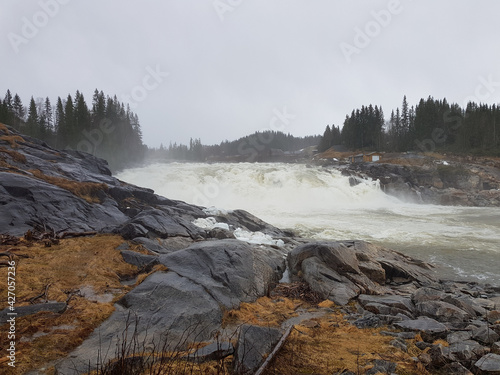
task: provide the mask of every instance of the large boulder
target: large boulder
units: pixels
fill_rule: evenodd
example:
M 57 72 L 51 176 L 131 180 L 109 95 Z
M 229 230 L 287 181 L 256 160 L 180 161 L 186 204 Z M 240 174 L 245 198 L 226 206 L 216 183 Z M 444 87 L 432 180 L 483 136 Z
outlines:
M 2 214 L 0 218 L 0 233 L 7 233 L 13 235 L 20 236 L 34 227 L 51 228 L 56 232 L 65 230 L 76 231 L 109 231 L 115 226 L 128 219 L 126 215 L 121 212 L 114 201 L 106 198 L 99 204 L 92 204 L 83 199 L 60 187 L 38 179 L 33 175 L 27 174 L 23 175 L 5 172 L 0 172 L 0 204 L 2 208 Z
M 254 374 L 259 368 L 278 342 L 283 333 L 277 328 L 255 326 L 251 325 L 244 325 L 240 328 L 240 332 L 234 360 L 234 365 L 235 373 L 240 374 Z
M 103 363 L 115 357 L 118 347 L 125 336 L 147 348 L 156 343 L 156 347 L 180 348 L 192 341 L 208 341 L 220 327 L 224 310 L 237 307 L 242 302 L 250 302 L 268 293 L 269 289 L 281 277 L 284 266 L 283 254 L 271 247 L 255 246 L 236 240 L 221 240 L 196 243 L 186 249 L 159 256 L 159 261 L 168 268 L 168 272 L 157 272 L 151 275 L 116 304 L 117 310 L 79 347 L 66 359 L 57 365 L 58 374 L 74 374 L 89 367 L 89 361 L 92 368 L 97 366 L 96 357 Z
M 391 282 L 402 283 L 414 281 L 420 283 L 425 283 L 435 280 L 430 271 L 431 267 L 427 264 L 395 251 L 387 249 L 362 241 L 336 241 L 334 242 L 313 242 L 298 246 L 288 254 L 288 263 L 292 275 L 298 278 L 300 274 L 313 290 L 340 305 L 345 305 L 351 299 L 361 294 L 377 294 L 392 293 L 386 285 Z
M 261 245 L 254 247 L 242 241 L 227 239 L 221 240 L 207 241 L 196 243 L 186 249 L 177 251 L 170 254 L 160 256 L 159 260 L 171 271 L 204 287 L 216 301 L 226 308 L 235 308 L 242 302 L 248 302 L 268 293 L 271 287 L 278 282 L 284 270 L 284 257 L 280 251 L 270 247 Z

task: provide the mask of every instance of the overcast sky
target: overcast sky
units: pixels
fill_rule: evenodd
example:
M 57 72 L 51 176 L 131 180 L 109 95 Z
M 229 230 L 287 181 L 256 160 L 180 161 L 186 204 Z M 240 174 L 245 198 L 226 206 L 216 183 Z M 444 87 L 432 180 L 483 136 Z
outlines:
M 279 130 L 299 136 L 322 133 L 327 124 L 342 125 L 345 115 L 362 105 L 381 105 L 387 118 L 406 94 L 410 105 L 429 95 L 462 104 L 471 99 L 492 104 L 500 101 L 500 2 L 492 0 L 468 1 L 392 0 L 388 1 L 286 0 L 208 0 L 104 1 L 50 0 L 30 1 L 3 0 L 0 4 L 0 65 L 1 69 L 0 92 L 2 98 L 7 88 L 20 95 L 26 106 L 32 94 L 35 98 L 49 96 L 54 105 L 58 96 L 65 97 L 80 90 L 90 106 L 95 87 L 128 103 L 140 118 L 146 144 L 153 146 L 175 142 L 189 143 L 189 137 L 200 138 L 204 144 L 214 144 L 226 139 L 232 140 L 259 130 Z

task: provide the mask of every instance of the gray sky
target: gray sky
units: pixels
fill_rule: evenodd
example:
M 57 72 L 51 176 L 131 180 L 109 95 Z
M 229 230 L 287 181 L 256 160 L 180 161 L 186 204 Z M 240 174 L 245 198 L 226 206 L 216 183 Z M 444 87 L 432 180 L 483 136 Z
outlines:
M 0 5 L 0 66 L 1 70 L 0 91 L 2 98 L 7 88 L 19 94 L 26 106 L 30 97 L 49 97 L 54 104 L 58 96 L 65 97 L 80 90 L 90 106 L 95 87 L 130 104 L 141 120 L 145 143 L 151 146 L 173 142 L 189 143 L 189 137 L 200 138 L 204 144 L 215 144 L 225 139 L 232 140 L 259 130 L 281 130 L 299 136 L 322 133 L 327 124 L 342 125 L 345 115 L 362 105 L 381 105 L 387 118 L 406 94 L 411 105 L 430 95 L 462 104 L 473 99 L 491 104 L 500 102 L 500 2 L 492 0 L 474 1 L 387 0 L 382 1 L 298 0 L 187 0 L 141 1 L 53 0 L 25 1 L 5 0 Z

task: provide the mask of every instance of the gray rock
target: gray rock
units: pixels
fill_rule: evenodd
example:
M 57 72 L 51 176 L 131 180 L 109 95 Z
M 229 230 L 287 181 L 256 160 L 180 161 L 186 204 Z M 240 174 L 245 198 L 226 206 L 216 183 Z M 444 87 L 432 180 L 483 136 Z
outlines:
M 124 261 L 137 267 L 140 269 L 153 266 L 159 263 L 159 260 L 157 256 L 149 255 L 142 254 L 134 251 L 128 250 L 123 250 L 120 252 L 124 260 Z
M 116 304 L 117 309 L 69 358 L 57 366 L 61 374 L 73 374 L 72 369 L 82 369 L 97 357 L 97 350 L 104 347 L 114 348 L 126 331 L 130 338 L 136 337 L 137 341 L 147 346 L 154 341 L 159 342 L 167 333 L 170 346 L 178 347 L 187 344 L 190 340 L 203 341 L 210 339 L 215 331 L 219 329 L 222 321 L 223 310 L 237 307 L 242 302 L 250 302 L 266 294 L 272 284 L 280 279 L 284 261 L 282 255 L 278 250 L 264 247 L 255 248 L 248 244 L 237 240 L 222 240 L 197 243 L 186 249 L 158 257 L 160 261 L 169 268 L 169 272 L 157 272 L 151 275 Z M 105 362 L 109 360 L 116 354 L 111 349 L 106 357 L 102 356 L 101 360 Z M 97 363 L 90 364 L 95 367 Z
M 392 374 L 396 370 L 397 364 L 389 361 L 381 360 L 377 360 L 373 361 L 374 366 L 364 374 L 369 375 L 374 375 L 379 373 L 388 374 Z
M 130 247 L 128 243 L 126 242 L 121 243 L 117 248 L 116 246 L 116 250 L 130 250 Z
M 428 352 L 431 358 L 431 366 L 438 368 L 442 367 L 448 363 L 455 360 L 455 358 L 448 347 L 439 344 L 432 346 Z
M 405 340 L 398 338 L 393 340 L 389 343 L 389 344 L 394 347 L 403 351 L 403 352 L 407 352 L 408 350 Z
M 237 307 L 242 302 L 250 302 L 261 296 L 266 295 L 272 285 L 278 282 L 284 269 L 284 262 L 282 254 L 278 250 L 263 247 L 257 250 L 247 243 L 236 240 L 218 240 L 196 243 L 186 249 L 177 251 L 170 254 L 159 256 L 160 262 L 166 266 L 169 270 L 198 284 L 203 286 L 207 292 L 221 305 L 229 309 Z
M 446 341 L 450 344 L 461 342 L 466 340 L 470 340 L 472 337 L 472 332 L 470 331 L 458 331 L 450 333 L 446 338 Z
M 500 336 L 493 330 L 488 327 L 488 326 L 485 325 L 478 328 L 472 330 L 472 338 L 484 344 L 489 345 L 487 344 L 492 344 L 500 339 Z
M 491 353 L 484 356 L 477 361 L 474 366 L 480 370 L 485 374 L 496 375 L 500 374 L 500 355 Z
M 417 319 L 413 320 L 409 320 L 396 323 L 394 325 L 405 330 L 415 331 L 419 331 L 421 334 L 423 339 L 426 341 L 432 340 L 438 338 L 444 338 L 448 332 L 448 328 L 443 324 L 431 318 L 422 316 Z
M 364 307 L 366 310 L 376 314 L 383 315 L 391 315 L 395 316 L 398 314 L 406 315 L 409 319 L 408 315 L 412 315 L 406 310 L 404 310 L 394 307 L 392 307 L 385 305 L 377 303 L 367 303 Z
M 64 189 L 28 175 L 0 172 L 0 202 L 2 202 L 2 215 L 0 215 L 0 232 L 18 236 L 22 236 L 27 230 L 31 230 L 36 225 L 43 227 L 45 225 L 57 231 L 102 231 L 124 222 L 127 218 L 116 206 L 112 200 L 106 200 L 101 204 L 92 204 Z
M 18 318 L 25 316 L 32 315 L 41 312 L 48 312 L 61 313 L 65 311 L 67 304 L 63 302 L 51 302 L 47 303 L 43 303 L 16 307 L 12 312 L 9 307 L 3 309 L 0 313 L 0 324 L 4 324 L 13 317 Z M 8 315 L 13 313 L 16 313 L 16 315 Z
M 314 257 L 306 259 L 302 262 L 303 277 L 312 290 L 320 294 L 322 298 L 331 300 L 340 305 L 346 305 L 350 300 L 358 295 L 361 289 L 358 287 L 346 277 L 340 275 L 335 271 L 329 268 L 325 265 L 318 258 Z
M 213 342 L 197 350 L 193 353 L 185 357 L 186 360 L 199 363 L 215 360 L 219 360 L 231 355 L 234 353 L 234 349 L 233 345 L 229 342 Z
M 412 300 L 415 304 L 427 301 L 438 301 L 443 299 L 445 294 L 443 291 L 432 288 L 426 287 L 422 287 L 424 288 L 420 288 L 411 296 Z
M 417 303 L 416 308 L 419 313 L 426 316 L 431 317 L 439 321 L 444 322 L 462 322 L 470 318 L 470 315 L 466 312 L 455 306 L 445 302 L 433 300 Z
M 151 208 L 152 209 L 145 210 L 141 212 L 130 221 L 131 224 L 139 225 L 155 235 L 162 238 L 180 236 L 188 237 L 190 236 L 187 229 L 182 225 L 172 216 L 162 210 Z M 139 237 L 140 236 L 135 236 L 132 238 Z
M 412 302 L 410 298 L 396 295 L 380 295 L 382 296 L 374 295 L 366 295 L 362 294 L 358 296 L 358 300 L 364 307 L 368 304 L 380 304 L 399 309 L 404 312 L 411 313 L 414 311 L 415 307 Z
M 369 328 L 373 328 L 381 326 L 382 324 L 381 319 L 376 315 L 370 314 L 368 315 L 355 320 L 353 323 L 357 328 L 362 329 Z
M 250 325 L 243 325 L 240 330 L 234 361 L 234 368 L 236 373 L 241 374 L 253 374 L 260 366 L 271 351 L 281 338 L 282 333 L 279 329 L 267 327 L 262 327 Z
M 339 242 L 318 242 L 301 245 L 292 250 L 288 255 L 289 268 L 293 277 L 300 273 L 312 289 L 324 297 L 332 300 L 338 304 L 344 305 L 351 299 L 360 294 L 383 294 L 389 292 L 389 288 L 384 286 L 386 278 L 410 281 L 426 282 L 434 280 L 426 264 L 394 251 L 386 249 L 361 241 L 341 241 Z
M 472 340 L 466 340 L 454 343 L 449 346 L 449 350 L 458 360 L 463 361 L 469 363 L 477 360 L 487 353 L 485 348 L 477 342 Z
M 457 362 L 446 364 L 442 369 L 446 374 L 461 375 L 474 375 L 470 371 L 461 364 Z
M 158 254 L 162 253 L 164 250 L 163 245 L 162 247 L 158 239 L 152 239 L 145 237 L 134 237 L 133 240 L 136 243 L 141 245 L 146 249 L 153 253 Z
M 203 287 L 173 272 L 156 272 L 144 280 L 140 285 L 130 292 L 115 305 L 116 311 L 77 348 L 70 355 L 56 366 L 59 374 L 78 374 L 89 369 L 94 369 L 100 364 L 106 363 L 116 356 L 122 338 L 127 336 L 130 341 L 134 340 L 148 348 L 154 342 L 162 348 L 164 340 L 167 336 L 170 348 L 180 348 L 191 340 L 203 341 L 211 338 L 212 331 L 217 330 L 222 320 L 222 312 L 219 305 L 206 291 Z M 100 359 L 97 352 L 101 352 Z
M 491 352 L 495 354 L 500 354 L 500 341 L 498 342 L 496 342 L 491 345 Z

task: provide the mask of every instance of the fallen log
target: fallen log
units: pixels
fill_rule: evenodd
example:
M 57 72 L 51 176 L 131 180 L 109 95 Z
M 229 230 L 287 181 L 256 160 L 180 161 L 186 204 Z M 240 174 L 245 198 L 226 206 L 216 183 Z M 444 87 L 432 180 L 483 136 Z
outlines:
M 255 373 L 254 375 L 262 375 L 265 370 L 274 357 L 278 352 L 284 344 L 289 335 L 290 335 L 291 331 L 294 327 L 294 325 L 290 325 L 287 329 L 273 350 L 266 359 L 260 367 Z

